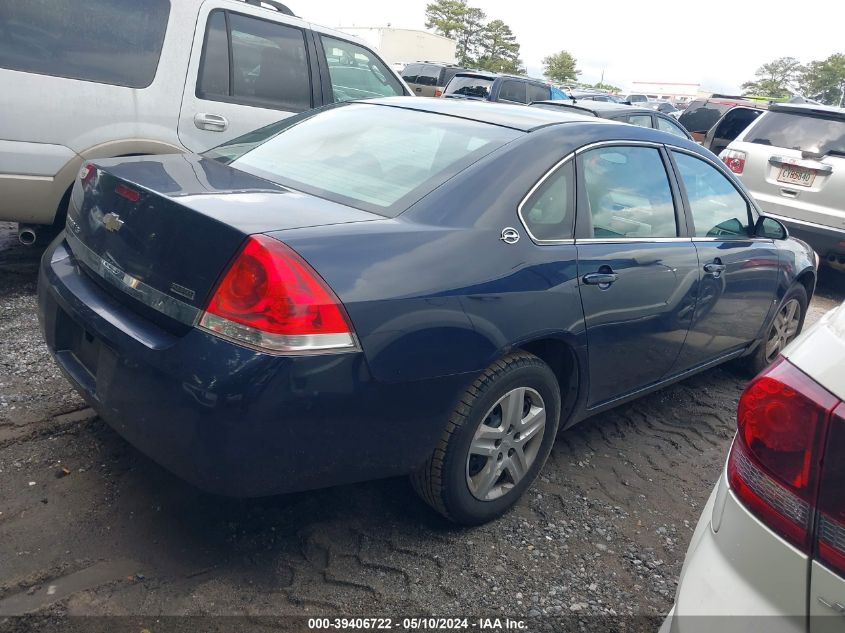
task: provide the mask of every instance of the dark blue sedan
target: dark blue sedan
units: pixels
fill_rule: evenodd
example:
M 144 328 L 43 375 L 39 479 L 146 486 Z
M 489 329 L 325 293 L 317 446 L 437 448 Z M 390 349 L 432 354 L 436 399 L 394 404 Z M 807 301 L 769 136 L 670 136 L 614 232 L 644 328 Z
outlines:
M 132 157 L 88 163 L 73 190 L 66 230 L 43 255 L 39 287 L 40 317 L 48 346 L 66 375 L 103 418 L 133 444 L 172 471 L 205 489 L 237 497 L 267 495 L 409 473 L 422 498 L 453 521 L 470 524 L 487 521 L 509 509 L 537 476 L 559 430 L 610 407 L 738 356 L 760 369 L 799 333 L 816 280 L 815 256 L 773 219 L 763 217 L 740 183 L 711 153 L 684 139 L 651 129 L 538 109 L 462 101 L 395 98 L 333 106 L 283 120 L 202 155 Z

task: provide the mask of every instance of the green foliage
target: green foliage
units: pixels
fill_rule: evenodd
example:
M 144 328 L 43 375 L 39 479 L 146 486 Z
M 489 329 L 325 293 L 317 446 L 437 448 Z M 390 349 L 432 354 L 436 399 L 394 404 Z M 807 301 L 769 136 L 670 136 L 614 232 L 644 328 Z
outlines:
M 792 93 L 792 87 L 801 75 L 802 71 L 801 63 L 797 59 L 790 57 L 781 57 L 758 68 L 755 74 L 755 80 L 746 82 L 742 86 L 746 94 L 765 95 L 774 98 L 786 98 Z
M 581 87 L 602 90 L 612 93 L 622 93 L 622 88 L 609 84 L 600 82 L 594 84 L 590 84 L 584 83 L 580 84 Z
M 799 84 L 804 95 L 829 105 L 841 105 L 843 97 L 843 88 L 845 88 L 845 54 L 837 53 L 822 61 L 814 61 L 804 67 Z
M 576 67 L 576 60 L 568 51 L 561 51 L 543 59 L 544 73 L 550 80 L 560 83 L 569 83 L 576 82 L 577 78 L 580 73 Z
M 425 11 L 426 27 L 432 29 L 437 33 L 457 41 L 456 52 L 457 62 L 463 66 L 480 68 L 493 71 L 514 73 L 522 70 L 519 55 L 520 46 L 509 26 L 500 20 L 486 21 L 487 17 L 483 10 L 468 5 L 467 0 L 436 0 L 427 5 Z

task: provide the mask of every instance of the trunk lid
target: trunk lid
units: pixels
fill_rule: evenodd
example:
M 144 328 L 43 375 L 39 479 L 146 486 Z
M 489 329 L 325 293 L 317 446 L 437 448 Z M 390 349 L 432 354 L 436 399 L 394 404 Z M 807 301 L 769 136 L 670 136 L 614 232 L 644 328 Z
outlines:
M 152 310 L 173 321 L 191 326 L 206 305 L 216 283 L 248 235 L 287 229 L 384 219 L 377 215 L 291 190 L 195 154 L 99 160 L 90 172 L 83 170 L 70 204 L 66 235 L 72 251 L 88 272 L 114 296 L 136 302 L 140 311 Z

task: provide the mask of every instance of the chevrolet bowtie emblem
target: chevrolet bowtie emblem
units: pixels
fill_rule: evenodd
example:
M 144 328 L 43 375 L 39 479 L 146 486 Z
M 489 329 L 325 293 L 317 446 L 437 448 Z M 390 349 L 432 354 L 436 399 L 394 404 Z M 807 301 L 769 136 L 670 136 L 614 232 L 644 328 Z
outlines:
M 105 228 L 110 231 L 113 232 L 120 230 L 124 223 L 117 214 L 113 213 L 108 213 L 103 216 L 102 222 Z

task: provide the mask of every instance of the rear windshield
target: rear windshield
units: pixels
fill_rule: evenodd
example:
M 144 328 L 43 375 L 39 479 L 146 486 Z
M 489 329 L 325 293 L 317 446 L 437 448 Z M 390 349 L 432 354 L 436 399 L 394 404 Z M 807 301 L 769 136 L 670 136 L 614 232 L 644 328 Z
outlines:
M 453 117 L 386 106 L 353 103 L 338 107 L 325 108 L 288 119 L 225 144 L 208 152 L 206 156 L 229 164 L 233 167 L 297 190 L 388 217 L 396 216 L 432 190 L 481 158 L 523 134 L 511 129 Z
M 152 83 L 158 64 L 170 10 L 169 0 L 46 0 L 0 1 L 0 67 L 14 70 L 144 89 Z
M 490 94 L 490 89 L 493 83 L 493 79 L 474 76 L 455 76 L 449 83 L 444 93 L 446 95 L 456 95 L 486 99 Z
M 814 153 L 820 155 L 834 154 L 845 157 L 845 120 L 779 112 L 770 112 L 764 116 L 749 131 L 744 140 L 753 143 Z
M 679 118 L 679 122 L 690 132 L 706 132 L 733 106 L 711 102 L 699 101 L 695 101 L 687 108 Z

